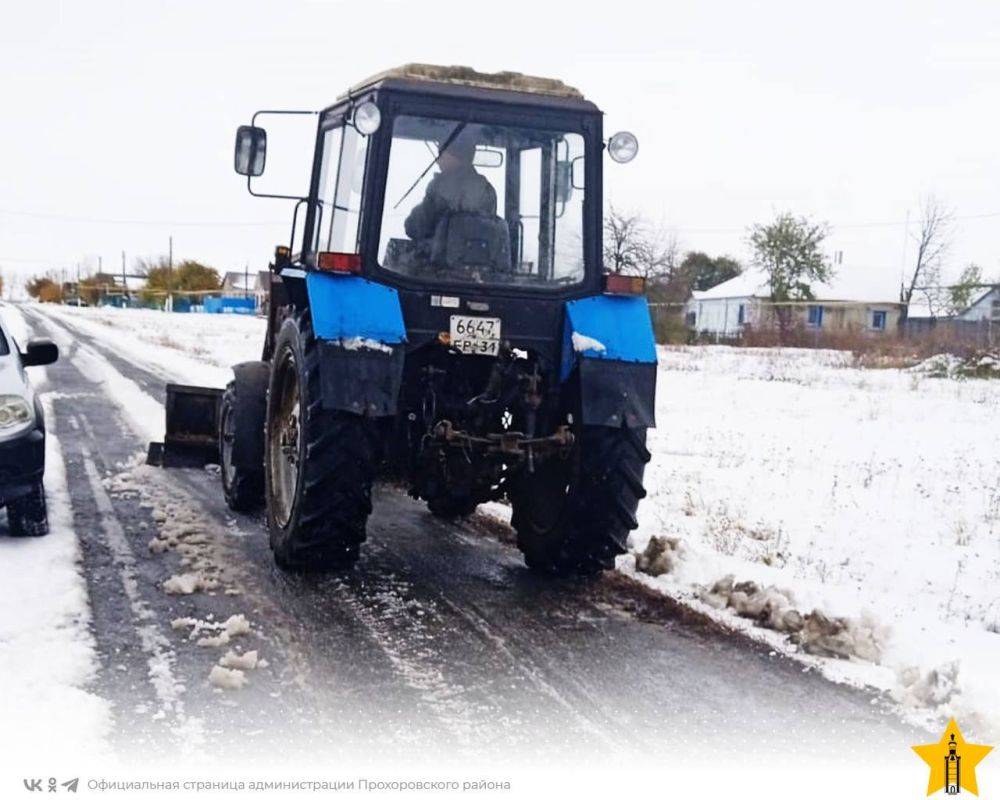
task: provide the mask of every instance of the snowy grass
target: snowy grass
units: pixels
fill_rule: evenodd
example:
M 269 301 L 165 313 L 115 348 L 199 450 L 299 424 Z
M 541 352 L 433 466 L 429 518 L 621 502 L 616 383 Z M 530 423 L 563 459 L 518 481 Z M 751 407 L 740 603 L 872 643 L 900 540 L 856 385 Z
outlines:
M 798 607 L 856 619 L 869 615 L 888 629 L 879 667 L 866 671 L 871 684 L 893 686 L 902 702 L 933 706 L 941 714 L 956 713 L 996 732 L 1000 725 L 1000 521 L 1000 430 L 995 423 L 1000 407 L 1000 385 L 995 381 L 943 380 L 899 370 L 864 370 L 851 367 L 849 354 L 828 351 L 703 348 L 661 348 L 657 408 L 659 428 L 649 434 L 648 497 L 640 508 L 640 529 L 631 537 L 634 550 L 643 550 L 653 534 L 680 538 L 682 551 L 673 571 L 654 580 L 659 587 L 691 598 L 725 574 L 793 591 Z M 936 669 L 939 683 L 955 683 L 927 693 L 920 682 Z

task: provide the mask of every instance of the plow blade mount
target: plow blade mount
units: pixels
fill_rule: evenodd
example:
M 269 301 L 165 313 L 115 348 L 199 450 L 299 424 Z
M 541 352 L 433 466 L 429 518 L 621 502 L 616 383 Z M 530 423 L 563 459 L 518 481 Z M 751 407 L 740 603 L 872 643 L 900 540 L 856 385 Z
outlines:
M 150 442 L 147 457 L 148 464 L 165 467 L 201 467 L 210 463 L 219 463 L 219 419 L 223 390 L 219 389 L 175 384 L 167 384 L 166 389 L 166 421 L 164 442 Z

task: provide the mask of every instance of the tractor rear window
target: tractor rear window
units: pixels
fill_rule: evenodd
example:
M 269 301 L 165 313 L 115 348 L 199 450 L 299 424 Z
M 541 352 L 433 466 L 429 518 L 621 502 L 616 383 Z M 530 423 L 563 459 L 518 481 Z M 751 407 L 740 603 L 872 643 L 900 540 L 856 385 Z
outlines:
M 394 121 L 379 250 L 380 264 L 394 272 L 432 281 L 550 287 L 578 283 L 584 276 L 583 224 L 584 139 L 580 134 L 402 115 Z

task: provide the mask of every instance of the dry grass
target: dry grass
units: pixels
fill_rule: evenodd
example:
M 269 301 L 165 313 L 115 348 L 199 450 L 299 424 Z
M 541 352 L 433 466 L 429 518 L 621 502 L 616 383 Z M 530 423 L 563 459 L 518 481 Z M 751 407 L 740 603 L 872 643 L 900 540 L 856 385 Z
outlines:
M 782 333 L 776 329 L 746 329 L 738 340 L 733 342 L 734 346 L 749 347 L 786 347 L 814 349 L 827 349 L 852 352 L 856 367 L 875 369 L 910 367 L 934 355 L 948 352 L 965 360 L 973 360 L 984 352 L 981 346 L 946 329 L 931 331 L 907 338 L 891 331 L 879 334 L 863 330 L 819 331 L 799 327 Z

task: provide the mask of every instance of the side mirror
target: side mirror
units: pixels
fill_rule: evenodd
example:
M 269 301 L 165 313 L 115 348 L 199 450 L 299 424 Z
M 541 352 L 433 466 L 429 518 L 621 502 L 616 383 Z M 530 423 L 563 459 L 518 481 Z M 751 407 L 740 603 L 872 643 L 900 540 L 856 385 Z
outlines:
M 498 168 L 503 166 L 504 156 L 501 150 L 483 147 L 477 147 L 474 155 L 473 166 L 484 168 Z
M 569 201 L 572 196 L 573 188 L 573 163 L 569 161 L 557 161 L 555 165 L 556 170 L 555 177 L 555 197 L 557 202 L 565 204 Z
M 26 350 L 21 357 L 23 365 L 27 367 L 36 366 L 43 366 L 51 364 L 57 361 L 59 354 L 57 345 L 51 341 L 46 339 L 31 339 L 27 344 Z
M 584 156 L 581 155 L 571 160 L 571 181 L 573 189 L 582 190 L 585 188 L 585 163 Z
M 253 177 L 260 176 L 264 171 L 266 156 L 266 144 L 267 140 L 266 131 L 262 128 L 251 126 L 240 126 L 236 134 L 234 164 L 237 174 Z

